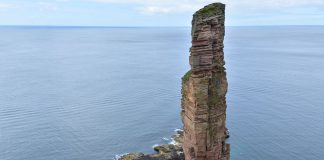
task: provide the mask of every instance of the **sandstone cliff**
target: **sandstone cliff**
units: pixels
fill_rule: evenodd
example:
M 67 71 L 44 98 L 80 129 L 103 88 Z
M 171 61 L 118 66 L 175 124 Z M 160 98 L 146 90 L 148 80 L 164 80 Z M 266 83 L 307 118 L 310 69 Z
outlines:
M 182 79 L 182 119 L 184 126 L 184 138 L 183 147 L 185 158 L 187 160 L 222 160 L 229 159 L 229 145 L 225 143 L 226 133 L 225 120 L 226 122 L 226 101 L 227 83 L 226 74 L 224 66 L 224 58 L 223 45 L 225 30 L 224 24 L 225 18 L 225 5 L 220 3 L 215 3 L 209 5 L 198 11 L 194 14 L 192 22 L 192 46 L 190 50 L 190 61 L 191 69 Z

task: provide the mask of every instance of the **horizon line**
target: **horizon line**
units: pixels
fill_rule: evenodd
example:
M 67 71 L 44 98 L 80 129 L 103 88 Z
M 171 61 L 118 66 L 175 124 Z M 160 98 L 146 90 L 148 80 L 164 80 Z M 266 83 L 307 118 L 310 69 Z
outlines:
M 192 27 L 190 26 L 114 26 L 96 25 L 0 25 L 0 27 L 37 27 L 60 28 L 58 27 L 67 28 L 183 28 Z M 225 25 L 225 27 L 273 27 L 296 26 L 296 27 L 301 26 L 315 26 L 313 27 L 320 26 L 324 26 L 324 25 L 309 25 L 305 24 L 307 25 Z

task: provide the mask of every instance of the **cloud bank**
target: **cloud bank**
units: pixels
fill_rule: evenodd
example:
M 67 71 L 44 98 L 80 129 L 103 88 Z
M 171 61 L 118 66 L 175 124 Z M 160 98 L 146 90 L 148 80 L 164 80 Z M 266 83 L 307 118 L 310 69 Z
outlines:
M 15 8 L 14 7 L 14 5 L 13 4 L 5 3 L 0 3 L 0 10 L 5 9 Z
M 16 0 L 0 0 L 0 19 L 2 24 L 53 24 L 57 25 L 61 24 L 82 25 L 116 25 L 120 26 L 127 25 L 143 25 L 148 26 L 152 25 L 163 26 L 173 25 L 180 26 L 185 26 L 189 25 L 192 13 L 206 5 L 218 1 L 226 4 L 227 19 L 226 21 L 227 25 L 233 25 L 237 26 L 242 25 L 303 25 L 307 24 L 312 25 L 323 25 L 324 13 L 324 0 L 232 0 L 32 0 L 28 1 Z M 34 18 L 26 19 L 27 16 L 32 17 L 42 17 L 40 18 Z M 108 18 L 101 18 L 104 16 Z
M 217 1 L 213 0 L 156 0 L 86 0 L 88 1 L 102 3 L 126 4 L 136 4 L 141 6 L 139 10 L 143 13 L 155 14 L 162 13 L 166 14 L 168 13 L 187 12 L 191 12 L 196 10 L 207 4 L 212 3 Z M 293 7 L 305 7 L 324 6 L 324 0 L 268 0 L 264 1 L 260 0 L 220 0 L 218 1 L 227 4 L 227 9 L 233 11 L 241 11 L 262 10 L 267 9 L 274 10 L 285 9 Z

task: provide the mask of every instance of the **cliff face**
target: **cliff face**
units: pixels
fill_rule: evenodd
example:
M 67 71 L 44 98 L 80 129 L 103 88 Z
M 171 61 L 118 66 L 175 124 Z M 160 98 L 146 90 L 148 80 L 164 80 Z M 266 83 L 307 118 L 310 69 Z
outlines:
M 185 158 L 187 160 L 224 160 L 229 159 L 229 144 L 225 144 L 226 132 L 225 122 L 226 120 L 226 101 L 227 83 L 226 74 L 224 66 L 224 59 L 223 44 L 225 32 L 224 22 L 225 20 L 225 5 L 220 3 L 215 3 L 209 5 L 198 11 L 194 14 L 192 24 L 192 46 L 190 50 L 190 61 L 191 69 L 182 79 L 182 119 L 184 126 L 184 138 L 183 147 Z

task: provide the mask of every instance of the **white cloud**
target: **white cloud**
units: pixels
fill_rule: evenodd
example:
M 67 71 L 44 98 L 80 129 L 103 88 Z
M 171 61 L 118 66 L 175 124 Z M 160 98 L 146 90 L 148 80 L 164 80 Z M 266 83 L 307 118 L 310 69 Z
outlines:
M 140 9 L 141 13 L 153 14 L 160 13 L 169 13 L 173 11 L 173 8 L 162 7 L 152 6 L 148 6 Z
M 240 0 L 242 1 L 236 0 L 231 0 L 233 1 L 227 0 L 228 4 L 233 6 L 236 8 L 242 7 L 246 7 L 247 9 L 251 8 L 255 9 L 258 8 L 262 9 L 266 8 L 273 9 L 291 7 L 312 6 L 315 5 L 322 5 L 324 4 L 324 0 L 267 0 L 263 1 L 257 0 Z M 225 0 L 224 0 L 225 2 L 227 1 Z
M 170 4 L 168 5 L 175 4 L 203 4 L 216 2 L 220 2 L 228 4 L 239 5 L 243 4 L 246 5 L 253 6 L 251 5 L 266 6 L 294 6 L 298 5 L 319 4 L 324 4 L 324 0 L 267 0 L 263 1 L 259 0 L 176 0 L 178 1 L 172 0 L 87 0 L 90 1 L 108 3 L 130 3 L 143 4 L 147 4 L 151 5 L 153 4 L 157 5 L 162 4 Z
M 38 2 L 39 10 L 42 11 L 56 11 L 58 8 L 57 4 L 48 2 Z
M 9 9 L 14 8 L 14 5 L 7 3 L 0 3 L 0 10 L 3 9 Z
M 86 0 L 89 1 L 103 3 L 125 4 L 136 4 L 141 6 L 141 7 L 137 9 L 142 13 L 147 14 L 152 14 L 165 13 L 163 14 L 172 13 L 187 12 L 191 12 L 209 3 L 214 2 L 213 0 L 204 0 L 203 2 L 200 0 L 149 0 Z
M 312 7 L 320 6 L 324 6 L 324 0 L 54 0 L 54 2 L 79 2 L 84 1 L 97 3 L 118 4 L 122 4 L 126 5 L 133 4 L 137 5 L 137 10 L 142 13 L 149 14 L 157 14 L 164 13 L 162 14 L 185 12 L 192 12 L 208 4 L 215 2 L 221 2 L 227 4 L 227 11 L 234 12 L 249 12 L 255 10 L 264 10 L 282 9 L 294 7 L 307 7 L 314 6 Z M 52 9 L 53 10 L 57 9 L 57 6 L 50 4 L 44 4 L 45 8 Z M 52 3 L 53 1 L 46 0 L 42 0 L 42 3 Z
M 324 7 L 324 0 L 39 0 L 38 2 L 39 10 L 45 11 L 56 11 L 62 3 L 69 2 L 87 2 L 109 4 L 113 4 L 134 5 L 135 9 L 141 13 L 146 14 L 162 14 L 179 13 L 184 12 L 191 13 L 204 6 L 211 3 L 219 1 L 226 4 L 227 11 L 231 13 L 245 13 L 257 11 L 276 10 L 280 10 L 299 7 L 301 8 L 308 7 Z M 0 3 L 0 9 L 13 8 L 12 4 Z
M 192 12 L 210 3 L 217 2 L 217 0 L 159 0 L 86 0 L 89 1 L 103 3 L 127 4 L 135 4 L 143 6 L 139 9 L 141 13 L 147 13 L 151 14 L 158 13 L 163 13 L 186 12 Z M 227 4 L 227 10 L 234 11 L 241 11 L 239 12 L 246 11 L 254 10 L 275 9 L 280 9 L 292 7 L 307 7 L 311 6 L 324 5 L 324 0 L 263 0 L 220 0 L 218 1 Z
M 199 6 L 197 5 L 179 5 L 177 6 L 172 6 L 166 7 L 162 6 L 149 6 L 143 7 L 139 9 L 141 13 L 146 14 L 156 14 L 160 13 L 164 14 L 171 13 L 190 12 L 194 11 L 195 10 L 199 9 Z

